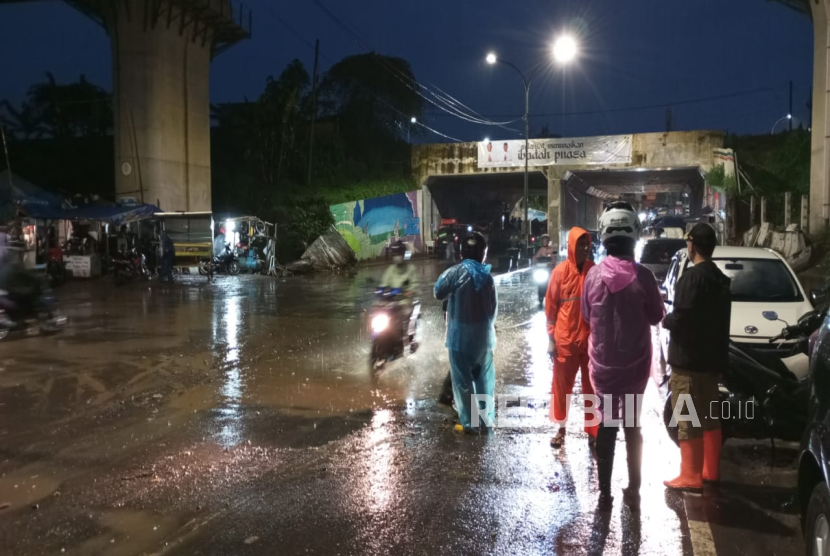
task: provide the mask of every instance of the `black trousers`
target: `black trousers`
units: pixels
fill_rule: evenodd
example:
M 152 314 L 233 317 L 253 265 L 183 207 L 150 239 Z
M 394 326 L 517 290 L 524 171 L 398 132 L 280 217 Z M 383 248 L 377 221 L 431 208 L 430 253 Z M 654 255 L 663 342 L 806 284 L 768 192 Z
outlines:
M 599 429 L 596 444 L 597 463 L 599 487 L 601 493 L 610 495 L 613 466 L 618 425 L 608 426 L 603 422 Z M 643 440 L 640 426 L 635 427 L 623 427 L 625 438 L 629 482 L 628 486 L 636 491 L 641 487 L 641 475 Z

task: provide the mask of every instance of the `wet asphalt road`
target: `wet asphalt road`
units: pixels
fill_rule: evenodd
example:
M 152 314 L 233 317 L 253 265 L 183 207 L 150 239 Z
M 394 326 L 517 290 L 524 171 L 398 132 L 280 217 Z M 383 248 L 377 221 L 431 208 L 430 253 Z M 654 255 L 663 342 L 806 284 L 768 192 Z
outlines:
M 648 389 L 644 417 L 645 454 L 642 513 L 632 514 L 617 501 L 611 514 L 596 513 L 596 469 L 575 411 L 565 448 L 556 452 L 547 445 L 554 428 L 546 419 L 552 371 L 546 352 L 545 317 L 536 306 L 535 289 L 525 272 L 500 278 L 496 394 L 510 394 L 529 403 L 506 409 L 512 421 L 486 437 L 459 436 L 451 430 L 452 411 L 434 402 L 448 368 L 440 306 L 430 293 L 440 266 L 418 263 L 423 314 L 419 351 L 391 364 L 376 378 L 369 372 L 366 327 L 362 314 L 371 304 L 369 279 L 378 279 L 384 268 L 368 267 L 348 275 L 275 279 L 257 276 L 221 277 L 212 286 L 193 276 L 174 285 L 134 284 L 116 290 L 108 280 L 71 284 L 56 292 L 71 324 L 57 336 L 9 339 L 0 348 L 0 554 L 175 555 L 208 554 L 798 554 L 802 552 L 792 488 L 792 447 L 779 447 L 773 465 L 766 445 L 737 443 L 725 451 L 723 489 L 700 496 L 666 495 L 661 481 L 676 474 L 679 454 L 664 432 L 659 415 L 662 404 L 655 386 Z M 625 451 L 620 434 L 614 478 L 616 492 L 625 485 Z

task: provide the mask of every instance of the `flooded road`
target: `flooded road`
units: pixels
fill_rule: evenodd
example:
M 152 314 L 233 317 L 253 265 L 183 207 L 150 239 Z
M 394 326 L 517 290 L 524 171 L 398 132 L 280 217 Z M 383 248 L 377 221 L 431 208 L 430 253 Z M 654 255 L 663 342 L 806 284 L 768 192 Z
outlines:
M 117 289 L 107 280 L 71 284 L 56 293 L 71 325 L 57 336 L 13 339 L 0 345 L 0 554 L 136 555 L 141 554 L 611 554 L 800 553 L 787 447 L 781 448 L 771 467 L 763 446 L 741 444 L 725 452 L 724 474 L 728 480 L 720 492 L 681 496 L 667 495 L 661 481 L 676 475 L 680 455 L 663 430 L 658 389 L 650 385 L 644 411 L 643 512 L 634 515 L 622 506 L 618 490 L 626 485 L 625 449 L 618 447 L 614 474 L 615 508 L 609 515 L 596 512 L 596 467 L 581 429 L 581 411 L 574 410 L 565 447 L 557 452 L 547 444 L 555 429 L 546 419 L 552 372 L 546 350 L 545 317 L 536 305 L 535 286 L 525 272 L 498 278 L 499 304 L 496 393 L 518 400 L 504 410 L 513 420 L 487 437 L 460 436 L 451 430 L 453 411 L 435 402 L 448 368 L 441 308 L 430 293 L 441 267 L 417 262 L 423 317 L 420 323 L 420 349 L 373 375 L 369 367 L 369 341 L 363 314 L 371 305 L 372 280 L 379 280 L 383 267 L 368 267 L 351 274 L 275 279 L 257 276 L 221 277 L 212 285 L 194 276 L 173 285 L 137 284 Z

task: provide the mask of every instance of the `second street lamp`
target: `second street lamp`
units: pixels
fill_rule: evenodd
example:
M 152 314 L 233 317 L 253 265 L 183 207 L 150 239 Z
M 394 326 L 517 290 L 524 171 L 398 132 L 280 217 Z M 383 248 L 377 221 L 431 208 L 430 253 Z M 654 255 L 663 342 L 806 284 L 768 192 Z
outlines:
M 510 67 L 518 73 L 522 80 L 525 90 L 524 131 L 525 138 L 524 175 L 524 215 L 523 232 L 525 243 L 525 249 L 526 257 L 529 253 L 530 243 L 529 202 L 529 92 L 531 83 L 537 72 L 542 66 L 544 62 L 538 64 L 532 68 L 527 76 L 516 66 L 510 62 L 499 58 L 493 51 L 486 55 L 486 62 L 491 65 L 501 63 Z M 552 56 L 555 61 L 563 64 L 572 61 L 575 57 L 578 51 L 576 42 L 572 37 L 565 35 L 556 40 L 552 47 Z

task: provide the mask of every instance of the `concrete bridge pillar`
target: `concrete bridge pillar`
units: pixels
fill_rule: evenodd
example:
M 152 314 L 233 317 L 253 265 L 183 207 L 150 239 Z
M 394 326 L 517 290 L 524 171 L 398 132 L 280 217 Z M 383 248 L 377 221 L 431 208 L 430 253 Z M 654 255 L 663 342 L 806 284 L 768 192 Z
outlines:
M 562 175 L 554 167 L 550 167 L 546 173 L 548 181 L 548 198 L 547 225 L 548 233 L 551 239 L 551 245 L 558 250 L 560 241 L 560 224 L 562 220 Z
M 149 26 L 145 15 L 149 0 L 127 0 L 128 8 L 111 12 L 107 22 L 113 53 L 116 181 L 116 196 L 133 197 L 148 203 L 157 203 L 164 211 L 211 211 L 209 68 L 213 43 L 193 39 L 192 32 L 182 31 L 178 20 L 167 26 L 165 18 Z
M 812 143 L 809 232 L 813 235 L 817 235 L 828 229 L 828 220 L 830 220 L 830 8 L 830 0 L 816 0 L 810 3 L 814 28 L 814 71 L 812 121 Z

